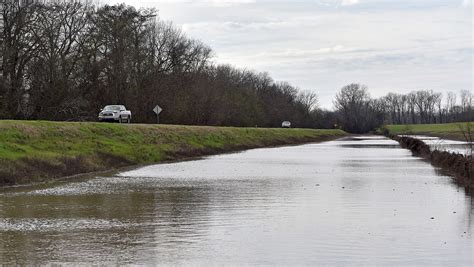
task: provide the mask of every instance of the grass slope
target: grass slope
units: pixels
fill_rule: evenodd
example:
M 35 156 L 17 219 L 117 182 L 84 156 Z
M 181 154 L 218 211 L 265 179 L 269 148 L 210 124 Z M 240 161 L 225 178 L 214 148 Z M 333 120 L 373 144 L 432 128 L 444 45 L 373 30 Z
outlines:
M 35 121 L 0 121 L 0 185 L 11 184 L 21 184 L 48 180 L 55 178 L 90 172 L 106 170 L 113 168 L 136 165 L 156 163 L 190 157 L 235 151 L 244 149 L 278 145 L 283 145 L 326 140 L 344 136 L 345 132 L 338 130 L 281 129 L 247 128 L 182 126 L 164 125 L 151 125 L 92 123 L 78 123 Z
M 465 126 L 470 122 L 466 122 L 462 123 L 458 123 L 438 124 L 427 124 L 405 125 L 388 125 L 384 127 L 392 134 L 396 135 L 405 134 L 422 135 L 435 136 L 447 139 L 451 139 L 463 141 L 466 141 L 459 127 L 461 125 Z M 474 125 L 471 121 L 471 128 L 474 129 Z

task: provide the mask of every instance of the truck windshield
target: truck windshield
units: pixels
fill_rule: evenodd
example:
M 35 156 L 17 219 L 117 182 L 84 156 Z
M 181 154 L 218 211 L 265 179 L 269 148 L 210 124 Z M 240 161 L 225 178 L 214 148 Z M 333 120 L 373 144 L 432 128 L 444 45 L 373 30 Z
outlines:
M 103 109 L 106 111 L 118 111 L 120 110 L 120 106 L 107 106 Z

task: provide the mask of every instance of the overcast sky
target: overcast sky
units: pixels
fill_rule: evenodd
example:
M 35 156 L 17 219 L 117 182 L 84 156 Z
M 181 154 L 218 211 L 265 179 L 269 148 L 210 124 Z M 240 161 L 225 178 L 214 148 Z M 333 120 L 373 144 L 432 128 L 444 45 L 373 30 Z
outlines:
M 372 96 L 379 97 L 390 91 L 404 93 L 419 89 L 431 89 L 442 92 L 466 89 L 472 90 L 473 80 L 473 9 L 472 0 L 261 0 L 156 0 L 141 1 L 133 0 L 119 1 L 109 0 L 104 3 L 124 2 L 137 7 L 156 7 L 162 19 L 172 21 L 183 29 L 188 36 L 199 39 L 213 48 L 216 62 L 229 64 L 242 68 L 268 72 L 275 80 L 287 81 L 299 88 L 318 92 L 322 107 L 332 108 L 332 97 L 343 86 L 349 83 L 356 82 L 368 85 Z

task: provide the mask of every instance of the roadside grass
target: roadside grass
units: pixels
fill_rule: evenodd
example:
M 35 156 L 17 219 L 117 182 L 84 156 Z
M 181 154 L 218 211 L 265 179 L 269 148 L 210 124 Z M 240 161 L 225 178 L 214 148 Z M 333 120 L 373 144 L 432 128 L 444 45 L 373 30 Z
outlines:
M 107 170 L 120 167 L 156 163 L 166 161 L 260 147 L 292 144 L 333 139 L 347 134 L 340 130 L 284 129 L 248 128 L 191 126 L 92 123 L 78 122 L 20 121 L 0 121 L 0 184 L 10 184 L 29 183 L 88 172 Z
M 446 139 L 451 139 L 455 140 L 466 141 L 461 129 L 460 130 L 460 125 L 465 127 L 469 124 L 473 125 L 473 122 L 464 122 L 460 123 L 434 124 L 418 124 L 396 125 L 387 125 L 383 128 L 387 129 L 390 134 L 397 135 L 405 134 L 414 135 L 423 135 L 434 136 Z

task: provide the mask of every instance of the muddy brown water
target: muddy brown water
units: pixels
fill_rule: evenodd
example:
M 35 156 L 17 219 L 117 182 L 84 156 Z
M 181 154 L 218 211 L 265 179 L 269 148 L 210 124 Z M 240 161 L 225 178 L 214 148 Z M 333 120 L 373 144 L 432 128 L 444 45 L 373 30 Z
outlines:
M 8 264 L 53 264 L 57 263 L 94 264 L 233 265 L 429 265 L 472 266 L 474 261 L 473 226 L 473 199 L 453 183 L 451 178 L 440 174 L 428 163 L 411 155 L 409 151 L 400 148 L 396 142 L 381 137 L 359 137 L 358 139 L 344 140 L 298 146 L 251 150 L 240 153 L 208 157 L 201 160 L 150 166 L 106 177 L 96 177 L 29 188 L 11 189 L 0 192 L 0 262 Z

